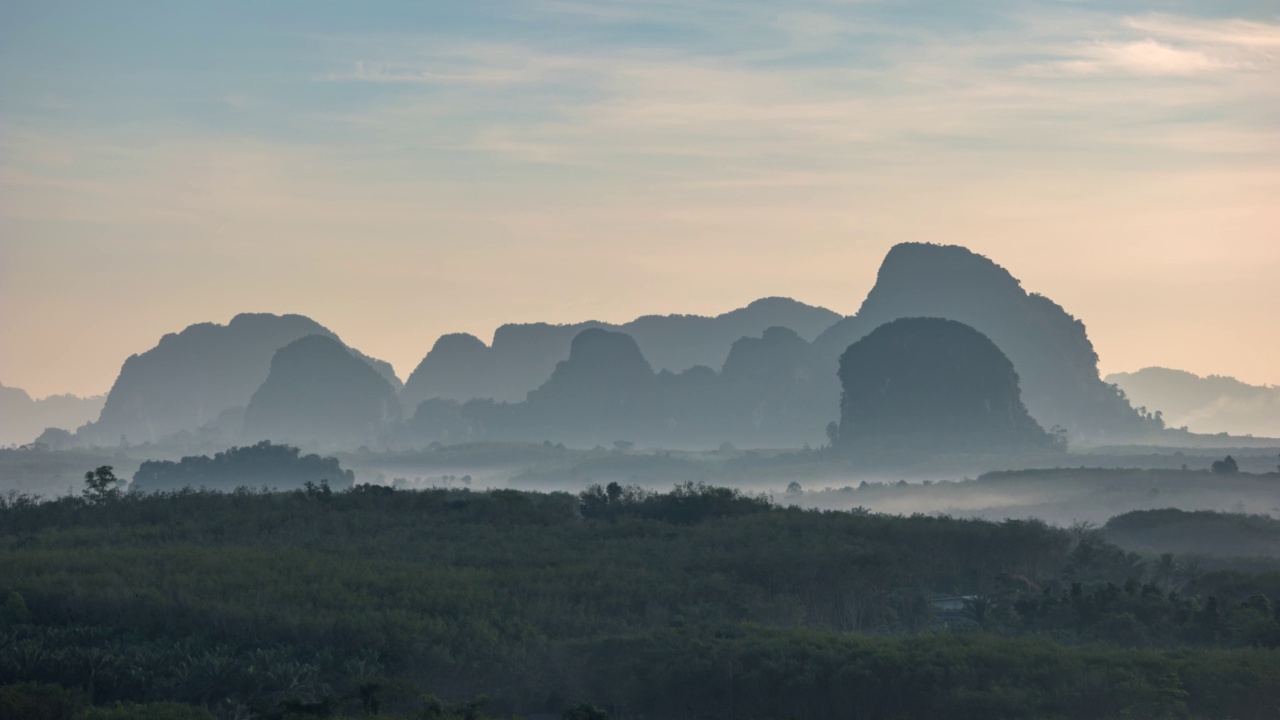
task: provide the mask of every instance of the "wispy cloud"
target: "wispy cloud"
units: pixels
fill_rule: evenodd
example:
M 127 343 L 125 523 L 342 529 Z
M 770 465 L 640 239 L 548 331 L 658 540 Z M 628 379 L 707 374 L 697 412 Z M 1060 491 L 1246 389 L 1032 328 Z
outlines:
M 1164 14 L 1151 14 L 1142 16 L 1124 18 L 1124 25 L 1138 32 L 1187 42 L 1250 48 L 1266 51 L 1280 51 L 1280 23 L 1241 19 L 1193 19 Z
M 1201 50 L 1177 48 L 1151 39 L 1129 42 L 1101 42 L 1079 46 L 1075 58 L 1052 63 L 1050 67 L 1069 73 L 1088 75 L 1115 73 L 1142 75 L 1190 75 L 1239 67 L 1239 63 L 1213 56 Z

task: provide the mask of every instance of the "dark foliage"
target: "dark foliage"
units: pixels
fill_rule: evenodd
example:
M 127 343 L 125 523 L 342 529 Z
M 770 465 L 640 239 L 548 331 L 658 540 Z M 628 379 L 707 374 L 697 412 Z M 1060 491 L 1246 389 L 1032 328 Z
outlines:
M 1235 473 L 1239 471 L 1238 463 L 1231 455 L 1227 455 L 1224 459 L 1212 462 L 1211 471 L 1216 474 L 1226 474 Z
M 346 488 L 354 483 L 354 473 L 342 469 L 336 459 L 313 454 L 301 455 L 299 448 L 263 441 L 251 446 L 230 448 L 211 457 L 203 456 L 184 457 L 179 461 L 145 461 L 135 474 L 130 489 L 135 492 L 171 491 L 189 487 L 216 490 L 232 490 L 238 487 L 265 487 L 285 489 L 301 488 L 304 484 L 326 482 L 333 487 Z
M 611 717 L 808 718 L 936 717 L 941 718 L 1271 717 L 1280 688 L 1279 576 L 1220 572 L 1172 581 L 1086 527 L 1062 531 L 1032 520 L 1003 522 L 799 511 L 721 488 L 687 485 L 660 496 L 616 485 L 573 495 L 453 490 L 407 491 L 362 486 L 336 493 L 318 485 L 287 493 L 180 491 L 93 504 L 74 496 L 40 504 L 20 497 L 0 501 L 0 597 L 19 596 L 28 614 L 6 612 L 0 632 L 0 683 L 57 683 L 96 704 L 180 702 L 231 717 L 357 716 L 380 711 L 446 719 L 602 710 Z M 934 606 L 938 595 L 964 597 L 962 612 L 951 615 Z

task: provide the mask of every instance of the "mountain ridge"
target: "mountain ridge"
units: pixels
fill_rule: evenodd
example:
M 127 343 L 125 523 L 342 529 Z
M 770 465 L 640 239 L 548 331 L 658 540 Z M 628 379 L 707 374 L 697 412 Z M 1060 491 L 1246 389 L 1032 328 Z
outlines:
M 332 330 L 301 314 L 239 313 L 224 325 L 212 322 L 195 323 L 178 332 L 165 333 L 151 349 L 130 356 L 123 364 L 97 419 L 78 428 L 77 439 L 86 444 L 116 444 L 120 439 L 129 442 L 155 441 L 179 432 L 196 432 L 207 425 L 219 423 L 225 413 L 246 406 L 253 392 L 265 381 L 274 352 L 303 336 L 318 334 L 340 340 Z M 400 383 L 389 364 L 348 347 L 349 351 L 397 387 Z
M 768 327 L 785 325 L 810 340 L 841 316 L 833 311 L 784 297 L 769 296 L 716 316 L 690 314 L 644 315 L 619 325 L 595 320 L 566 324 L 534 323 L 506 323 L 497 328 L 489 345 L 470 333 L 451 333 L 442 336 L 406 380 L 401 400 L 410 413 L 420 401 L 433 397 L 461 401 L 483 397 L 512 403 L 521 400 L 550 376 L 557 363 L 568 358 L 570 342 L 583 330 L 596 328 L 625 333 L 635 340 L 653 369 L 678 372 L 700 365 L 717 368 L 724 364 L 732 343 L 742 337 L 758 335 Z

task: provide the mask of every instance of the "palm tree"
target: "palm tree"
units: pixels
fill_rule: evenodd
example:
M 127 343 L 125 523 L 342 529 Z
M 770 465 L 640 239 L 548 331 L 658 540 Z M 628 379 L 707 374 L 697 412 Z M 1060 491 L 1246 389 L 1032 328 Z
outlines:
M 1181 569 L 1180 564 L 1176 562 L 1172 553 L 1163 553 L 1153 571 L 1154 579 L 1163 587 L 1168 589 L 1174 581 Z
M 1200 563 L 1197 561 L 1191 561 L 1179 566 L 1176 573 L 1175 578 L 1180 586 L 1184 586 L 1198 578 L 1201 573 Z
M 972 620 L 985 630 L 999 612 L 1001 608 L 998 598 L 990 595 L 978 595 L 965 598 L 960 613 L 963 617 Z

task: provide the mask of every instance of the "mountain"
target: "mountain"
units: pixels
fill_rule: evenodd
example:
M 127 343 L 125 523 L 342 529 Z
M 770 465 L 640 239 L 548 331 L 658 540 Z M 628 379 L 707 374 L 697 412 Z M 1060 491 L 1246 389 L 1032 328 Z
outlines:
M 624 333 L 592 327 L 582 331 L 571 340 L 569 357 L 557 364 L 546 382 L 528 394 L 524 403 L 505 403 L 476 398 L 463 403 L 438 397 L 421 402 L 397 439 L 415 448 L 430 441 L 549 440 L 587 447 L 623 440 L 666 447 L 709 447 L 727 441 L 747 447 L 803 445 L 831 419 L 824 418 L 816 427 L 804 410 L 813 405 L 809 396 L 815 386 L 809 367 L 809 344 L 790 328 L 771 327 L 757 337 L 740 338 L 733 343 L 721 373 L 701 364 L 678 373 L 667 370 L 655 373 L 635 339 Z
M 591 321 L 569 325 L 533 324 L 507 324 L 496 329 L 491 347 L 469 334 L 443 335 L 405 383 L 401 401 L 409 410 L 425 399 L 435 397 L 464 401 L 473 398 L 489 398 L 515 403 L 546 380 L 559 362 L 568 358 L 571 340 L 586 329 L 605 329 L 631 335 L 646 358 L 656 369 L 677 372 L 699 365 L 717 368 L 723 366 L 733 342 L 743 337 L 758 335 L 772 326 L 787 326 L 803 337 L 810 340 L 841 317 L 837 313 L 782 297 L 760 299 L 745 307 L 714 317 L 691 315 L 647 315 L 621 325 Z
M 1172 427 L 1185 427 L 1194 432 L 1280 437 L 1280 386 L 1250 385 L 1231 377 L 1213 375 L 1202 377 L 1186 371 L 1157 367 L 1148 367 L 1132 373 L 1117 373 L 1106 376 L 1106 382 L 1115 384 L 1125 393 L 1133 404 L 1144 406 L 1153 412 L 1160 411 L 1166 424 Z
M 1137 413 L 1118 389 L 1099 379 L 1096 354 L 1082 323 L 1046 297 L 1025 291 L 1018 280 L 994 262 L 963 247 L 912 243 L 892 247 L 879 269 L 877 281 L 855 317 L 838 318 L 814 338 L 813 324 L 767 325 L 755 331 L 742 331 L 742 318 L 773 318 L 807 308 L 789 300 L 766 300 L 719 318 L 643 318 L 623 326 L 639 354 L 658 369 L 645 412 L 654 416 L 628 429 L 629 439 L 684 446 L 728 441 L 752 447 L 824 444 L 828 424 L 840 417 L 839 359 L 849 347 L 879 326 L 901 318 L 930 317 L 954 320 L 973 328 L 992 342 L 1011 363 L 1019 379 L 1020 401 L 1041 428 L 1061 427 L 1077 440 L 1094 441 L 1143 437 L 1160 428 L 1160 420 Z M 497 331 L 492 347 L 469 335 L 444 336 L 407 382 L 401 400 L 412 409 L 418 397 L 439 397 L 415 427 L 435 437 L 494 438 L 519 431 L 520 439 L 557 438 L 545 428 L 527 427 L 525 404 L 512 401 L 540 375 L 548 378 L 567 354 L 571 339 L 591 326 L 506 325 Z M 728 340 L 716 323 L 729 316 L 735 317 L 731 330 L 743 333 Z M 679 358 L 673 351 L 661 354 L 680 339 L 692 348 Z M 678 373 L 655 358 L 654 352 L 670 366 L 705 359 Z M 497 398 L 496 402 L 449 403 L 478 397 Z M 806 317 L 832 317 L 826 310 Z M 602 417 L 595 428 L 606 435 Z
M 324 335 L 308 335 L 285 346 L 273 355 L 266 380 L 252 395 L 245 410 L 243 436 L 249 439 L 348 449 L 363 444 L 374 444 L 401 417 L 395 387 L 373 367 L 355 355 L 337 339 Z
M 68 394 L 52 396 L 34 401 L 25 390 L 0 385 L 0 446 L 14 444 L 26 444 L 32 442 L 48 427 L 74 428 L 97 417 L 105 401 L 105 396 L 99 396 L 84 398 Z
M 652 430 L 659 409 L 655 373 L 634 339 L 627 334 L 593 327 L 581 332 L 571 340 L 569 358 L 558 363 L 547 381 L 529 394 L 520 414 L 524 428 L 536 429 L 547 437 L 588 444 L 600 444 L 633 437 Z
M 923 454 L 954 452 L 999 452 L 1050 448 L 1052 440 L 1029 414 L 1020 397 L 1019 378 L 1013 364 L 987 336 L 960 322 L 937 318 L 903 318 L 884 324 L 850 346 L 840 358 L 841 411 L 837 446 L 857 452 Z
M 829 383 L 820 382 L 816 376 L 811 345 L 797 333 L 787 327 L 770 327 L 758 337 L 744 337 L 735 341 L 719 375 L 718 402 L 722 437 L 740 445 L 759 446 L 796 446 L 819 441 L 825 426 L 834 416 L 813 417 L 811 408 L 824 406 L 827 398 L 814 395 L 829 390 Z
M 238 314 L 226 325 L 204 322 L 164 336 L 154 348 L 127 359 L 105 402 L 99 420 L 80 428 L 77 434 L 82 443 L 114 445 L 123 439 L 131 443 L 156 440 L 183 431 L 194 431 L 213 423 L 236 425 L 232 421 L 267 377 L 274 353 L 290 343 L 307 335 L 321 335 L 338 340 L 334 333 L 309 318 L 299 315 L 262 314 Z M 348 352 L 366 364 L 395 388 L 400 385 L 390 365 L 347 348 Z
M 1115 388 L 1101 381 L 1097 367 L 1098 358 L 1082 323 L 1046 297 L 1025 291 L 1008 271 L 987 258 L 960 246 L 907 243 L 894 246 L 883 260 L 875 284 L 856 315 L 838 321 L 814 340 L 818 378 L 831 377 L 830 414 L 835 416 L 835 375 L 838 359 L 849 346 L 883 324 L 905 317 L 936 317 L 960 321 L 986 336 L 1011 360 L 1021 380 L 1022 399 L 1032 416 L 1044 427 L 1061 426 L 1075 438 L 1113 438 L 1140 435 L 1155 425 L 1138 414 Z

